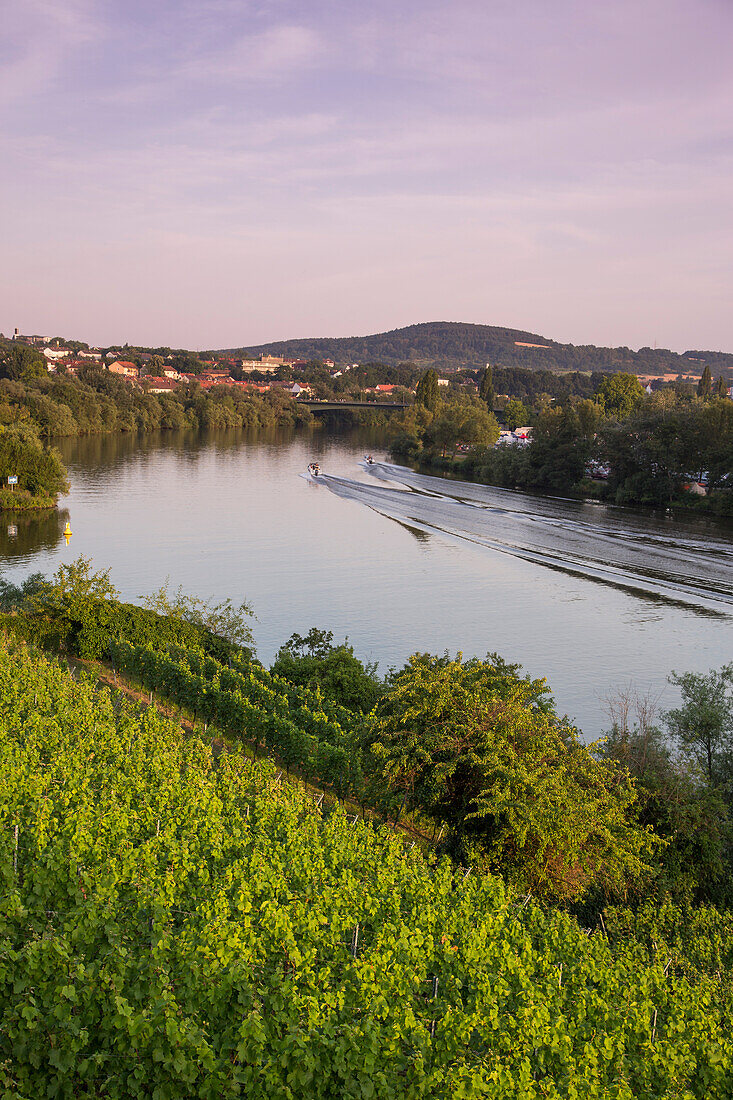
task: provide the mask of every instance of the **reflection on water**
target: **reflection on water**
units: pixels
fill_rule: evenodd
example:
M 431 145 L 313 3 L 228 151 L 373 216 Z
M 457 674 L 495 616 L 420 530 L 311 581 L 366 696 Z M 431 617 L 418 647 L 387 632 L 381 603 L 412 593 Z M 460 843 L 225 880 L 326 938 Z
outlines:
M 214 450 L 221 455 L 236 452 L 247 446 L 280 449 L 288 447 L 295 435 L 294 431 L 273 428 L 256 432 L 245 432 L 228 430 L 206 431 L 181 430 L 149 433 L 145 434 L 121 433 L 64 439 L 56 444 L 64 463 L 73 469 L 77 475 L 93 478 L 103 471 L 143 463 L 148 459 L 155 460 L 162 450 L 175 456 L 180 463 L 194 465 L 202 452 Z M 318 442 L 318 432 L 313 438 Z
M 16 558 L 25 559 L 35 551 L 42 549 L 52 549 L 63 541 L 63 529 L 70 515 L 67 509 L 62 508 L 30 513 L 1 513 L 0 518 L 0 561 L 11 561 Z
M 13 539 L 0 524 L 0 550 L 8 576 L 15 582 L 36 569 L 48 574 L 82 553 L 110 573 L 125 598 L 135 600 L 166 582 L 204 598 L 248 600 L 258 616 L 254 629 L 259 656 L 268 663 L 289 635 L 318 626 L 348 639 L 362 659 L 379 661 L 381 671 L 400 666 L 411 652 L 500 653 L 535 676 L 547 676 L 560 710 L 574 716 L 587 734 L 598 735 L 605 726 L 601 700 L 616 687 L 634 681 L 641 690 L 663 691 L 662 706 L 675 705 L 666 677 L 670 670 L 703 670 L 733 659 L 733 543 L 730 530 L 702 521 L 681 522 L 573 501 L 555 500 L 429 477 L 383 462 L 364 470 L 363 453 L 385 450 L 372 432 L 335 433 L 327 427 L 298 433 L 190 432 L 89 437 L 60 444 L 73 486 L 61 512 L 9 519 L 19 527 Z M 325 483 L 308 483 L 301 475 L 313 459 L 321 464 Z M 74 534 L 67 548 L 61 532 L 68 517 Z

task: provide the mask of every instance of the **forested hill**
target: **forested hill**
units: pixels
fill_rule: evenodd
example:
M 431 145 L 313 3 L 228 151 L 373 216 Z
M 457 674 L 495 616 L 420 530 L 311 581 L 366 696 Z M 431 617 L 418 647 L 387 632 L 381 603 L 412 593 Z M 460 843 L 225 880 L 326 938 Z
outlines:
M 307 359 L 332 359 L 338 364 L 377 361 L 393 364 L 410 361 L 448 368 L 483 366 L 487 361 L 496 366 L 554 370 L 601 371 L 629 370 L 637 373 L 682 372 L 700 373 L 706 361 L 714 374 L 722 371 L 733 373 L 733 354 L 715 352 L 691 351 L 680 354 L 664 349 L 641 348 L 637 353 L 627 348 L 609 348 L 563 344 L 534 333 L 494 326 L 451 322 L 428 322 L 364 337 L 293 339 L 226 351 L 255 356 L 268 354 Z

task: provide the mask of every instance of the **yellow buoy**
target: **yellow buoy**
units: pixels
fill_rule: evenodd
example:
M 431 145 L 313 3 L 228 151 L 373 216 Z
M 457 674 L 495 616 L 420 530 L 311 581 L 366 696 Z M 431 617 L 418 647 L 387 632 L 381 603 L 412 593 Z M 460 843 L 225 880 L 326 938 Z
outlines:
M 63 534 L 66 540 L 66 544 L 68 545 L 69 541 L 72 536 L 72 532 L 69 521 L 67 521 L 64 529 Z

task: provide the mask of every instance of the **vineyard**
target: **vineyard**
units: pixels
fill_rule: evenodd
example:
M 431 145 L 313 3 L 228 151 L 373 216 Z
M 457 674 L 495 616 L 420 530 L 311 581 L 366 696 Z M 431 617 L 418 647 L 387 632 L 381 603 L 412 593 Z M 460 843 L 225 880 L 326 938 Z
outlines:
M 339 797 L 358 791 L 361 781 L 360 752 L 353 734 L 354 714 L 327 701 L 309 689 L 290 684 L 247 657 L 231 657 L 227 666 L 200 650 L 171 646 L 166 649 L 109 641 L 109 653 L 117 666 L 134 675 L 140 683 L 236 738 L 243 739 L 269 751 L 288 768 L 296 769 L 306 780 L 312 778 L 329 785 Z
M 14 640 L 0 647 L 0 1095 L 15 1100 L 49 1097 L 126 1098 L 380 1098 L 725 1098 L 733 1094 L 730 1007 L 713 959 L 689 976 L 661 938 L 583 929 L 569 917 L 510 894 L 498 879 L 480 877 L 426 857 L 386 827 L 377 829 L 338 810 L 326 815 L 298 785 L 285 785 L 271 764 L 251 761 L 239 748 L 215 754 L 207 739 L 188 735 L 152 707 L 134 706 Z M 289 737 L 300 766 L 326 758 L 324 747 L 348 757 L 349 735 L 334 710 L 249 668 L 208 667 L 200 654 L 155 655 L 130 646 L 115 657 L 233 730 L 239 724 L 264 745 Z

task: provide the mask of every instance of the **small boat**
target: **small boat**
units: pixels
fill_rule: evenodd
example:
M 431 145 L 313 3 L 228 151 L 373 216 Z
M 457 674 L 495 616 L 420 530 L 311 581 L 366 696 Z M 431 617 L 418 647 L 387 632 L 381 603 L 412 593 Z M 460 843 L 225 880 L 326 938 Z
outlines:
M 309 464 L 307 469 L 310 476 L 314 478 L 318 477 L 321 472 L 319 464 L 315 462 Z
M 371 454 L 369 454 L 364 456 L 364 459 L 366 463 L 370 465 L 373 464 L 375 460 Z

